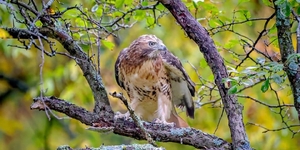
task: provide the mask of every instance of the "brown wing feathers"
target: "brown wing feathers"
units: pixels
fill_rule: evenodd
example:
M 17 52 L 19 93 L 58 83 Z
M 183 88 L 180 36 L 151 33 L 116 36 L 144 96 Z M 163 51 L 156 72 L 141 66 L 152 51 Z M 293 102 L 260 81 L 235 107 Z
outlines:
M 173 100 L 176 106 L 179 107 L 186 107 L 186 111 L 188 116 L 192 118 L 194 118 L 194 104 L 192 98 L 195 94 L 195 85 L 193 82 L 187 74 L 183 67 L 181 63 L 172 53 L 168 51 L 163 51 L 165 52 L 161 52 L 162 57 L 165 62 L 166 62 L 166 66 L 170 73 L 171 79 L 173 78 L 172 85 L 172 90 Z

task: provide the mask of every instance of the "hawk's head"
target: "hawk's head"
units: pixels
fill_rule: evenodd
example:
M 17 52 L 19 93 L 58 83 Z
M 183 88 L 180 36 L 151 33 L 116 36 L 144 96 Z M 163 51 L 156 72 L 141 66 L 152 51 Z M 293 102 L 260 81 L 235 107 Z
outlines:
M 166 51 L 167 49 L 163 42 L 154 35 L 143 35 L 139 37 L 139 38 L 132 42 L 129 48 L 128 52 L 136 56 L 152 58 L 157 58 L 155 57 L 159 56 L 160 51 Z

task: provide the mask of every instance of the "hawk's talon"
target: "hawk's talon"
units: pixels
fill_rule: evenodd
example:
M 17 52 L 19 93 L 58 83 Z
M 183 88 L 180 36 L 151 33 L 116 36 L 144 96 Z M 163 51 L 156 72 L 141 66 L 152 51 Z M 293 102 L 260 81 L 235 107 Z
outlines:
M 152 122 L 162 124 L 169 125 L 173 127 L 175 127 L 176 124 L 173 122 L 169 122 L 162 120 L 159 119 L 159 118 L 155 118 L 157 119 L 153 119 L 155 120 Z
M 115 119 L 124 118 L 127 120 L 129 117 L 130 119 L 130 114 L 131 113 L 127 112 L 124 114 L 120 112 L 116 112 L 114 117 Z

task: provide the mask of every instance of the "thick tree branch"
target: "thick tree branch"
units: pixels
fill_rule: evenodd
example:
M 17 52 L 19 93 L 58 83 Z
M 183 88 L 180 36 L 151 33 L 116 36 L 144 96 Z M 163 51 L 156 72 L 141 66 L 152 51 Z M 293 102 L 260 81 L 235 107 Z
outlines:
M 159 0 L 172 14 L 177 21 L 185 31 L 190 38 L 196 42 L 204 56 L 214 75 L 215 81 L 222 99 L 229 123 L 230 130 L 233 143 L 233 149 L 251 149 L 245 130 L 243 120 L 242 111 L 243 107 L 238 103 L 235 95 L 229 95 L 228 90 L 222 82 L 222 79 L 227 78 L 228 76 L 227 70 L 225 66 L 222 58 L 218 52 L 215 46 L 213 41 L 210 37 L 208 33 L 194 18 L 187 9 L 185 5 L 179 0 Z
M 276 16 L 276 23 L 278 39 L 280 51 L 283 63 L 284 63 L 286 72 L 291 85 L 292 90 L 294 99 L 294 104 L 295 108 L 298 113 L 298 118 L 300 121 L 300 70 L 299 61 L 300 63 L 299 57 L 291 57 L 296 55 L 295 51 L 293 47 L 291 34 L 290 27 L 290 23 L 289 16 L 285 16 L 284 12 L 289 10 L 286 10 L 287 1 L 285 1 L 281 3 L 276 4 L 276 1 L 274 1 L 275 10 Z
M 106 122 L 106 117 L 110 117 L 110 114 L 106 114 L 103 116 L 93 112 L 90 112 L 82 108 L 75 105 L 54 97 L 38 97 L 34 99 L 34 103 L 31 105 L 31 109 L 45 110 L 44 103 L 46 104 L 49 109 L 61 112 L 73 118 L 78 120 L 87 125 L 92 125 L 95 123 L 100 124 L 102 128 L 110 129 L 116 134 L 122 135 L 134 138 L 140 140 L 145 140 L 146 138 L 144 134 L 141 134 L 141 132 L 132 119 L 130 118 L 115 117 L 114 123 L 110 122 Z M 197 148 L 208 149 L 231 149 L 231 144 L 222 139 L 217 137 L 192 128 L 176 128 L 169 125 L 155 123 L 143 122 L 144 127 L 151 136 L 155 141 L 168 142 L 173 142 L 180 143 L 193 146 Z
M 86 147 L 82 149 L 79 150 L 133 150 L 137 149 L 146 150 L 150 149 L 153 150 L 164 150 L 164 148 L 160 147 L 155 147 L 149 144 L 134 144 L 130 145 L 123 145 L 107 146 L 103 145 L 98 148 Z M 67 145 L 63 145 L 65 146 L 61 146 L 56 149 L 58 150 L 72 150 L 74 149 Z

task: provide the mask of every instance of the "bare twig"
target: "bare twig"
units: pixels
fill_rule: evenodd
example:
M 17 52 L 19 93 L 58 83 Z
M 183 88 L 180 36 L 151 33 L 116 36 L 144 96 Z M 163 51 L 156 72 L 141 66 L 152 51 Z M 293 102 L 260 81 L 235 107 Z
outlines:
M 300 127 L 300 124 L 296 125 L 289 125 L 288 127 L 284 127 L 275 129 L 269 129 L 259 124 L 254 123 L 250 122 L 248 122 L 247 125 L 250 125 L 257 126 L 265 130 L 266 131 L 261 132 L 264 133 L 265 133 L 273 131 L 281 131 L 285 129 L 291 128 Z M 296 131 L 299 132 L 300 130 Z
M 218 120 L 217 126 L 213 134 L 217 134 L 216 133 L 220 124 L 222 118 L 224 114 L 224 110 L 226 109 L 222 108 L 222 111 L 220 116 Z
M 266 31 L 267 33 L 267 27 L 269 23 L 269 22 L 275 15 L 275 13 L 273 13 L 266 21 L 264 25 L 264 27 L 262 31 L 261 31 L 259 35 L 256 39 L 252 46 L 251 45 L 251 49 L 247 54 L 240 62 L 237 66 L 236 64 L 236 68 L 235 66 L 236 69 L 242 65 L 247 58 L 249 58 L 250 54 L 255 50 L 256 45 L 261 38 L 265 33 Z
M 262 105 L 266 106 L 270 108 L 274 108 L 289 107 L 294 107 L 294 105 L 290 104 L 285 104 L 271 105 L 263 102 L 250 96 L 246 95 L 237 95 L 237 97 L 249 99 Z

